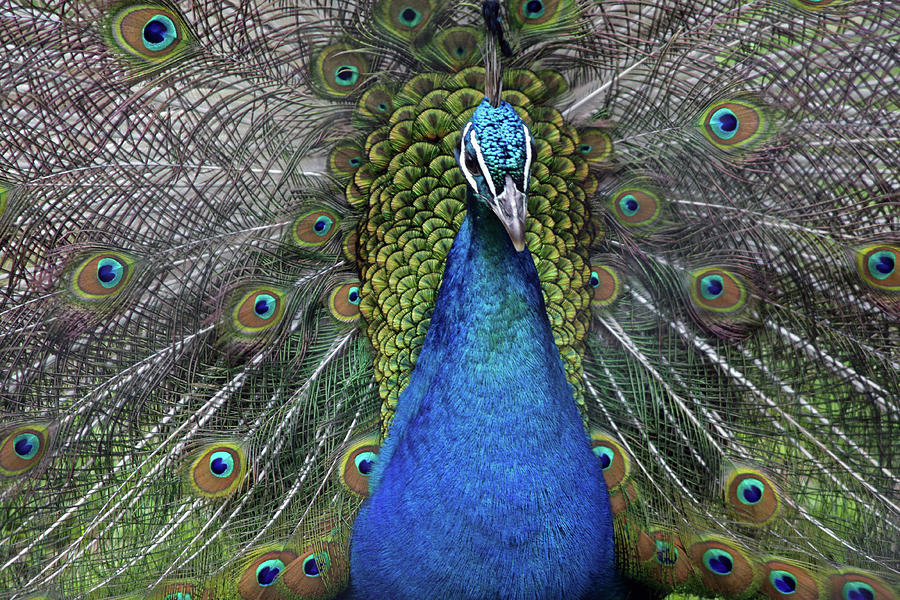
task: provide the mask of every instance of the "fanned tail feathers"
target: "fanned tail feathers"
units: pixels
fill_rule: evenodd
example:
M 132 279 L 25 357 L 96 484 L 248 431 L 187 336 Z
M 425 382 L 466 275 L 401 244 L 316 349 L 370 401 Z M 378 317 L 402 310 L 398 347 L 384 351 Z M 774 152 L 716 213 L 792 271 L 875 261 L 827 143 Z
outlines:
M 479 9 L 461 3 L 305 0 L 294 3 L 21 3 L 0 9 L 5 35 L 0 84 L 0 598 L 329 598 L 343 591 L 349 574 L 348 541 L 384 431 L 421 348 L 448 250 L 465 212 L 465 183 L 454 158 L 461 128 L 483 96 Z M 611 494 L 620 567 L 628 577 L 654 589 L 733 598 L 897 598 L 900 567 L 900 158 L 897 50 L 900 9 L 890 3 L 784 1 L 627 3 L 510 0 L 503 9 L 514 56 L 506 60 L 502 97 L 517 109 L 536 139 L 526 239 L 535 258 L 553 331 Z

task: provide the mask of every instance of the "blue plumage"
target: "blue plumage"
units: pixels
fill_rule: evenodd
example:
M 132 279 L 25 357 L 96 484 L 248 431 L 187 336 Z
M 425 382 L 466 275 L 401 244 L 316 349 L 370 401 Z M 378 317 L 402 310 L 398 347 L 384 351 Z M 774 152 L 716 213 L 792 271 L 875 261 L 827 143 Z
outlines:
M 528 250 L 517 252 L 500 221 L 482 198 L 487 192 L 483 174 L 474 178 L 481 197 L 469 190 L 467 216 L 452 246 L 426 340 L 409 385 L 403 393 L 371 483 L 372 495 L 355 521 L 351 546 L 351 591 L 357 598 L 549 598 L 614 597 L 618 580 L 614 570 L 612 520 L 600 463 L 591 450 L 551 332 L 534 262 Z M 474 132 L 488 156 L 504 138 L 487 136 L 473 116 Z M 504 150 L 517 156 L 506 164 L 506 173 L 525 164 L 526 151 L 519 145 Z

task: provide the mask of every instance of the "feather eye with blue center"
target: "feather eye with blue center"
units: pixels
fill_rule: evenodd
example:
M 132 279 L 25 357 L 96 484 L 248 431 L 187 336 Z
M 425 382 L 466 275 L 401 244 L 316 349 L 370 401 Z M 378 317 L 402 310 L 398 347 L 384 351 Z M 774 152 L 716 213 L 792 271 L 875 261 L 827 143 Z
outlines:
M 525 247 L 525 220 L 527 209 L 527 190 L 531 166 L 536 153 L 533 138 L 528 128 L 511 105 L 502 100 L 495 108 L 485 98 L 462 130 L 458 160 L 460 168 L 475 196 L 488 205 L 503 225 L 517 251 L 521 252 Z

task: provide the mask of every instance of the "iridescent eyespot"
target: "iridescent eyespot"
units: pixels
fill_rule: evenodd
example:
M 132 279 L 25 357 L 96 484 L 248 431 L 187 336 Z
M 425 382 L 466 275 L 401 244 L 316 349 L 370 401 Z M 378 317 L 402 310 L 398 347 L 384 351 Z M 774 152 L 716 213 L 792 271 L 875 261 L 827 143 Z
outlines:
M 280 559 L 269 559 L 257 566 L 256 573 L 256 578 L 260 587 L 266 587 L 272 585 L 286 566 Z
M 708 549 L 703 555 L 703 564 L 709 571 L 718 575 L 727 575 L 731 573 L 733 569 L 734 560 L 731 554 L 723 549 Z
M 359 167 L 364 164 L 363 154 L 363 150 L 356 142 L 350 141 L 344 141 L 338 143 L 332 151 L 329 157 L 329 169 L 331 174 L 346 179 L 352 177 Z
M 763 109 L 749 100 L 732 100 L 718 102 L 708 107 L 701 115 L 700 124 L 704 137 L 714 145 L 723 150 L 740 149 L 745 150 L 754 148 L 763 142 L 769 130 L 769 120 Z
M 232 315 L 233 322 L 238 331 L 246 335 L 254 335 L 269 330 L 280 322 L 284 309 L 284 297 L 283 293 L 273 288 L 256 288 L 244 294 L 235 305 Z
M 644 227 L 653 223 L 660 215 L 662 204 L 657 194 L 647 189 L 635 187 L 621 189 L 614 194 L 611 201 L 612 209 L 617 221 L 627 227 Z
M 106 30 L 106 37 L 114 47 L 122 51 L 142 70 L 157 68 L 171 62 L 184 54 L 191 44 L 192 37 L 182 17 L 167 5 L 155 5 L 151 3 L 121 5 L 112 12 Z
M 662 540 L 655 540 L 655 544 L 656 550 L 655 554 L 657 562 L 661 565 L 669 567 L 674 566 L 677 562 L 679 557 L 678 550 L 675 545 L 670 542 Z
M 824 596 L 820 580 L 812 575 L 809 571 L 795 564 L 776 559 L 765 562 L 765 576 L 761 583 L 761 592 L 770 598 L 776 599 L 781 598 L 793 600 L 818 600 Z
M 352 65 L 338 65 L 334 71 L 334 82 L 339 86 L 345 87 L 354 86 L 359 81 L 360 73 L 359 67 Z
M 542 0 L 524 0 L 523 5 L 523 13 L 526 19 L 537 19 L 541 17 L 545 14 L 545 8 Z
M 691 298 L 696 307 L 717 313 L 735 313 L 746 305 L 748 298 L 747 288 L 742 279 L 727 270 L 714 267 L 709 267 L 692 272 Z
M 43 425 L 30 424 L 30 425 L 17 427 L 5 435 L 0 443 L 0 476 L 10 477 L 19 475 L 31 469 L 38 464 L 45 454 L 49 440 L 48 428 Z
M 602 469 L 605 470 L 609 468 L 612 464 L 615 454 L 611 448 L 604 446 L 593 446 L 593 452 L 600 460 Z
M 793 594 L 797 589 L 798 582 L 795 576 L 787 571 L 779 570 L 773 570 L 769 572 L 769 581 L 772 586 L 778 593 L 786 595 Z
M 753 564 L 744 551 L 724 539 L 716 537 L 698 541 L 690 546 L 687 550 L 692 562 L 698 566 L 698 572 L 703 582 L 711 592 L 727 596 L 739 596 L 746 593 L 751 587 L 757 585 Z
M 296 245 L 309 248 L 322 246 L 332 238 L 337 231 L 337 225 L 339 218 L 333 211 L 323 209 L 306 212 L 295 221 L 293 229 L 293 239 Z
M 381 86 L 377 86 L 367 90 L 363 94 L 358 103 L 358 109 L 362 115 L 375 119 L 381 122 L 387 122 L 390 116 L 393 112 L 393 96 L 388 90 Z M 359 155 L 355 159 L 359 162 L 355 166 L 357 167 L 362 165 L 362 160 Z
M 130 257 L 121 253 L 106 252 L 92 255 L 81 263 L 74 271 L 71 288 L 76 297 L 81 300 L 92 301 L 104 300 L 118 294 L 124 290 L 132 275 L 134 264 L 134 260 Z
M 343 322 L 352 322 L 358 320 L 360 315 L 359 309 L 359 305 L 361 301 L 361 288 L 358 282 L 348 283 L 337 286 L 331 293 L 329 297 L 328 303 L 331 314 L 336 319 Z
M 365 80 L 370 71 L 364 52 L 354 50 L 349 46 L 341 44 L 325 48 L 318 56 L 313 65 L 313 79 L 319 92 L 326 96 L 339 98 L 348 95 L 359 87 Z
M 480 58 L 478 49 L 482 34 L 481 30 L 467 26 L 458 26 L 443 29 L 435 35 L 431 41 L 414 49 L 414 54 L 427 64 L 432 64 L 443 70 L 458 71 L 463 68 L 477 63 Z M 455 103 L 449 103 L 445 106 L 455 115 L 462 111 L 462 106 Z
M 387 33 L 405 40 L 411 40 L 415 34 L 422 30 L 429 21 L 434 10 L 434 0 L 382 0 L 377 5 L 374 12 L 375 20 L 381 27 Z
M 302 564 L 304 573 L 307 577 L 321 577 L 321 569 L 327 569 L 330 564 L 330 558 L 326 552 L 322 552 L 308 556 L 304 559 Z
M 287 575 L 286 565 L 292 564 L 297 558 L 296 553 L 288 550 L 273 549 L 258 556 L 245 568 L 238 583 L 238 592 L 242 600 L 251 600 L 272 599 L 284 597 L 279 593 L 285 587 L 281 584 Z
M 626 480 L 630 471 L 630 458 L 619 443 L 610 436 L 599 430 L 591 430 L 591 443 L 593 452 L 600 462 L 603 474 L 608 490 L 613 491 Z
M 885 582 L 867 573 L 847 570 L 832 574 L 828 576 L 828 584 L 831 598 L 839 598 L 843 600 L 896 600 L 897 596 Z
M 247 466 L 243 448 L 240 444 L 220 444 L 201 450 L 191 463 L 190 472 L 190 484 L 197 494 L 206 497 L 223 497 L 231 494 L 239 487 L 247 471 Z
M 609 266 L 600 264 L 591 264 L 592 271 L 590 272 L 589 284 L 593 291 L 591 299 L 591 305 L 600 308 L 608 306 L 614 303 L 619 297 L 621 290 L 621 285 L 619 277 L 615 269 Z
M 579 152 L 589 163 L 601 163 L 610 159 L 613 152 L 613 146 L 612 141 L 607 132 L 602 129 L 596 128 L 591 128 L 579 131 L 579 137 L 580 143 L 578 147 Z
M 294 561 L 289 563 L 280 576 L 285 587 L 299 598 L 332 598 L 337 590 L 342 590 L 349 577 L 349 563 L 347 553 L 347 545 L 327 541 L 310 544 Z
M 740 502 L 749 505 L 753 505 L 759 503 L 762 499 L 765 488 L 764 484 L 759 480 L 755 478 L 745 478 L 739 484 L 737 490 L 737 495 Z
M 544 24 L 559 18 L 562 11 L 561 1 L 567 8 L 571 8 L 570 3 L 566 0 L 509 0 L 513 7 L 510 13 L 515 24 L 521 26 L 531 26 Z
M 637 542 L 637 548 L 638 557 L 644 564 L 647 574 L 653 579 L 666 587 L 670 587 L 688 580 L 693 574 L 693 569 L 680 539 L 674 532 L 664 529 L 651 529 L 646 533 L 639 536 Z
M 900 269 L 897 268 L 900 261 L 900 247 L 884 244 L 865 247 L 856 252 L 857 272 L 866 284 L 872 287 L 885 292 L 900 292 Z
M 369 479 L 376 464 L 379 451 L 377 436 L 372 433 L 356 440 L 344 451 L 341 462 L 340 474 L 341 480 L 345 487 L 358 496 L 365 497 L 369 495 Z
M 736 468 L 727 472 L 725 479 L 725 499 L 731 509 L 740 519 L 749 524 L 761 525 L 768 522 L 779 513 L 782 504 L 780 493 L 771 480 L 759 470 L 747 468 Z
M 709 126 L 720 140 L 728 140 L 734 137 L 738 130 L 738 116 L 729 108 L 720 108 L 713 113 L 709 120 Z

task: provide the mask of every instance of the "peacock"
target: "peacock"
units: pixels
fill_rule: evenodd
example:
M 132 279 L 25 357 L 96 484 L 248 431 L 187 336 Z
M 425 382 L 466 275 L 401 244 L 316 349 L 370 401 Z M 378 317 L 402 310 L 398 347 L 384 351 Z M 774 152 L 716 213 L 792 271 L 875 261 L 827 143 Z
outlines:
M 11 0 L 0 6 L 0 460 L 0 599 L 293 600 L 339 598 L 734 598 L 879 600 L 900 598 L 900 5 L 864 0 L 484 0 L 266 0 L 177 2 L 173 0 Z

